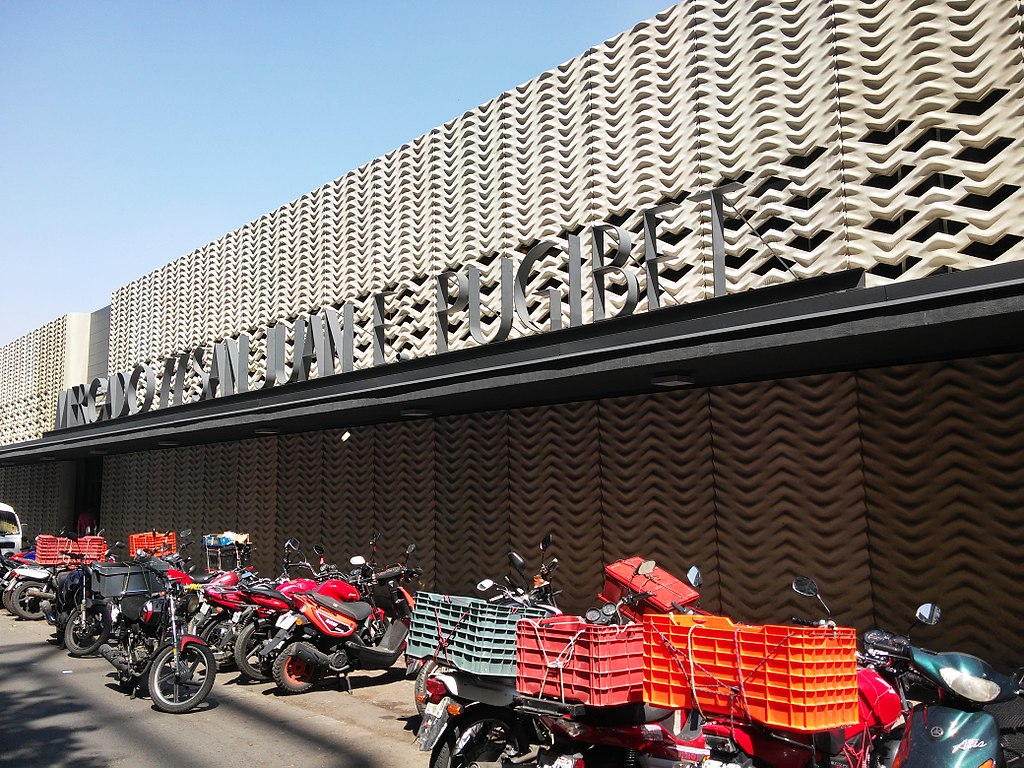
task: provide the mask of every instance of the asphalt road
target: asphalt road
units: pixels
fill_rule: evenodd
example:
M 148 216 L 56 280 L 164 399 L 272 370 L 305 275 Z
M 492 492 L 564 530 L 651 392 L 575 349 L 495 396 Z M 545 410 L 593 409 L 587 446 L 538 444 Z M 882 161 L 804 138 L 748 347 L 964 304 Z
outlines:
M 236 672 L 219 673 L 209 700 L 189 714 L 170 715 L 157 711 L 147 697 L 133 700 L 118 690 L 111 665 L 100 657 L 74 659 L 55 644 L 47 623 L 21 621 L 0 609 L 0 766 L 90 768 L 176 768 L 234 766 L 249 768 L 398 768 L 427 766 L 427 758 L 414 745 L 415 710 L 411 682 L 403 679 L 404 668 L 396 667 L 386 672 L 353 673 L 353 694 L 342 689 L 334 677 L 307 693 L 295 696 L 280 695 L 273 683 L 243 684 Z

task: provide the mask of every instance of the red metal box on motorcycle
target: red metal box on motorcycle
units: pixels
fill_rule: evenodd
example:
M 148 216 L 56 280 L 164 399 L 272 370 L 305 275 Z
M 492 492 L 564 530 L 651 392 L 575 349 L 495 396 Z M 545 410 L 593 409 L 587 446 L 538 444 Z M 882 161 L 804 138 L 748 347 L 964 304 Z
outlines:
M 638 621 L 640 616 L 649 611 L 660 613 L 667 613 L 673 610 L 672 601 L 685 605 L 698 600 L 699 594 L 688 584 L 661 567 L 655 567 L 651 573 L 646 575 L 637 573 L 637 569 L 645 559 L 641 557 L 632 557 L 605 565 L 605 582 L 598 599 L 608 603 L 616 603 L 627 593 L 651 592 L 651 596 L 644 599 L 636 608 L 626 604 L 620 609 L 625 616 Z
M 129 537 L 129 556 L 134 558 L 139 550 L 145 550 L 151 554 L 158 556 L 173 553 L 177 551 L 176 533 L 172 531 L 162 533 L 155 531 L 132 534 Z
M 83 536 L 75 540 L 67 538 L 43 534 L 36 537 L 36 565 L 58 565 L 72 562 L 87 562 L 102 559 L 107 548 L 105 538 L 97 536 Z M 82 557 L 69 557 L 70 551 Z
M 644 618 L 644 692 L 647 703 L 666 708 L 698 708 L 701 712 L 752 720 L 777 728 L 805 732 L 818 732 L 855 724 L 858 720 L 858 688 L 856 654 L 856 634 L 855 629 L 735 624 L 727 617 L 647 614 Z
M 435 658 L 440 665 L 475 674 L 511 677 L 515 676 L 516 624 L 522 618 L 539 618 L 547 615 L 543 609 L 514 605 L 501 605 L 477 598 L 421 592 L 416 592 L 406 653 L 411 658 Z
M 522 620 L 517 623 L 516 650 L 516 688 L 521 694 L 557 699 L 563 702 L 576 702 L 592 706 L 614 706 L 643 702 L 643 628 L 639 624 L 600 626 L 587 623 L 575 616 L 554 616 L 549 618 Z

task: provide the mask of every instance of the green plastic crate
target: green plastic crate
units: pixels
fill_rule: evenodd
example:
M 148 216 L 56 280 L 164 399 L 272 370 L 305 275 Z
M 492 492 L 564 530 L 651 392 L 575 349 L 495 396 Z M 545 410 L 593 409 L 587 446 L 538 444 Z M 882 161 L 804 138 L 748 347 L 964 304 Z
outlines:
M 519 620 L 529 618 L 541 618 L 547 615 L 543 609 L 495 604 L 476 598 L 420 592 L 416 594 L 407 652 L 413 658 L 436 658 L 439 664 L 463 671 L 482 675 L 515 677 L 516 625 Z

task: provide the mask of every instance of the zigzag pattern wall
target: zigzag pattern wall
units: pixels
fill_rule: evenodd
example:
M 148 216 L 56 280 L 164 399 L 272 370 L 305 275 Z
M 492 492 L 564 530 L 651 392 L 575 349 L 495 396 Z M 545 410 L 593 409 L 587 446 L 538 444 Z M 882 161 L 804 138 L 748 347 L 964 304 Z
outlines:
M 0 348 L 0 446 L 37 438 L 45 431 L 53 428 L 58 395 L 67 384 L 65 380 L 65 354 L 67 318 L 62 317 Z
M 749 621 L 778 621 L 818 610 L 788 589 L 793 576 L 804 573 L 817 579 L 838 621 L 859 627 L 905 628 L 919 603 L 936 600 L 947 613 L 939 627 L 915 630 L 930 647 L 965 650 L 1008 667 L 1018 665 L 1024 569 L 1019 556 L 1024 540 L 1024 392 L 1010 384 L 1024 378 L 1024 354 L 984 357 L 382 425 L 105 457 L 101 521 L 112 541 L 137 530 L 201 527 L 203 533 L 230 528 L 253 533 L 259 570 L 277 573 L 284 539 L 295 535 L 307 547 L 322 541 L 335 561 L 367 553 L 370 532 L 382 531 L 379 560 L 393 562 L 411 541 L 418 545 L 414 560 L 425 569 L 422 588 L 467 593 L 479 579 L 508 573 L 507 552 L 514 547 L 536 568 L 538 542 L 549 530 L 555 534 L 563 609 L 572 612 L 590 606 L 600 585 L 602 564 L 633 554 L 649 555 L 680 576 L 694 563 L 706 574 L 703 607 Z M 19 477 L 27 468 L 0 469 L 0 492 Z
M 1024 194 L 1019 185 L 1024 145 L 1019 129 L 1024 107 L 1020 4 L 1014 0 L 877 0 L 857 1 L 781 0 L 752 7 L 741 0 L 691 0 L 464 114 L 397 149 L 117 290 L 112 299 L 109 363 L 112 372 L 244 332 L 258 334 L 266 324 L 330 305 L 354 304 L 360 329 L 368 326 L 370 294 L 387 288 L 399 291 L 390 301 L 399 338 L 388 356 L 434 354 L 432 274 L 474 263 L 482 269 L 485 334 L 494 335 L 499 315 L 499 260 L 546 238 L 565 244 L 568 234 L 605 221 L 623 225 L 634 235 L 633 257 L 641 257 L 642 209 L 659 203 L 680 202 L 659 232 L 660 248 L 673 258 L 662 266 L 661 286 L 667 304 L 699 301 L 712 295 L 709 212 L 693 193 L 726 181 L 741 182 L 727 209 L 728 288 L 733 292 L 854 267 L 867 269 L 869 285 L 908 280 L 946 270 L 963 270 L 1024 257 Z M 531 288 L 565 283 L 564 258 L 539 263 Z M 363 329 L 357 337 L 357 366 L 371 365 L 370 335 Z M 528 308 L 533 322 L 548 323 L 549 302 L 535 298 Z M 466 322 L 452 328 L 452 349 L 472 345 Z M 611 307 L 623 306 L 622 285 L 612 289 Z M 593 295 L 587 286 L 584 314 L 593 311 Z M 254 355 L 264 356 L 265 340 L 255 338 Z M 516 319 L 512 336 L 532 332 Z

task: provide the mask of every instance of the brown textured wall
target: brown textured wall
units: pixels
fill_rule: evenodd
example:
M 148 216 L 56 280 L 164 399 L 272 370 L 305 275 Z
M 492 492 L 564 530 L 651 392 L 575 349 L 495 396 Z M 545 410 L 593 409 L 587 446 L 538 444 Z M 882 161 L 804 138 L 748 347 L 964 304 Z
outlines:
M 1024 355 L 1018 354 L 681 391 L 365 427 L 305 434 L 111 457 L 104 462 L 102 523 L 116 536 L 153 527 L 194 527 L 200 534 L 229 527 L 253 533 L 259 570 L 277 573 L 283 538 L 298 536 L 306 547 L 322 541 L 333 561 L 364 553 L 371 530 L 381 530 L 381 560 L 395 560 L 410 541 L 418 544 L 414 561 L 427 570 L 421 587 L 466 593 L 480 578 L 507 574 L 507 552 L 514 547 L 536 568 L 539 540 L 549 531 L 555 535 L 563 609 L 577 611 L 592 603 L 605 562 L 635 553 L 650 556 L 680 576 L 693 563 L 705 572 L 704 606 L 749 621 L 781 621 L 792 615 L 817 615 L 814 604 L 792 594 L 788 584 L 798 572 L 816 577 L 838 620 L 863 628 L 874 625 L 903 630 L 918 603 L 934 598 L 947 613 L 941 626 L 914 635 L 933 646 L 973 651 L 1007 668 L 1022 658 L 1020 605 L 1024 597 L 1024 398 Z M 3 470 L 0 482 L 21 487 L 11 470 Z
M 74 464 L 67 462 L 53 462 L 29 466 L 0 467 L 0 501 L 14 507 L 29 536 L 34 536 L 40 533 L 53 533 L 72 526 L 74 519 L 73 499 L 75 471 Z
M 876 618 L 881 626 L 905 627 L 919 603 L 932 599 L 944 609 L 943 622 L 934 629 L 924 628 L 914 637 L 938 647 L 945 644 L 1014 666 L 1024 663 L 1024 623 L 1020 609 L 1024 602 L 1024 390 L 1024 355 L 1004 355 L 934 364 L 903 366 L 865 371 L 858 373 Z

